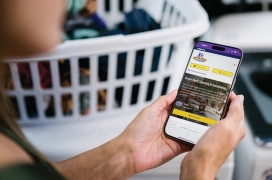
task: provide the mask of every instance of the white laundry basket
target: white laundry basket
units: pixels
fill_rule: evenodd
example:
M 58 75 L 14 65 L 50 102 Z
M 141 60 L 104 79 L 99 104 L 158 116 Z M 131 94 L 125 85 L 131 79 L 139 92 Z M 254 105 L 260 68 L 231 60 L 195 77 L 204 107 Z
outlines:
M 171 86 L 175 72 L 172 68 L 176 65 L 186 64 L 187 57 L 193 38 L 200 36 L 208 29 L 209 23 L 207 15 L 197 0 L 139 0 L 136 6 L 144 9 L 153 16 L 156 21 L 161 22 L 163 29 L 126 36 L 122 35 L 83 40 L 66 41 L 50 52 L 29 58 L 12 60 L 6 61 L 9 64 L 14 84 L 14 88 L 8 91 L 9 96 L 11 96 L 19 112 L 18 120 L 19 124 L 48 123 L 56 122 L 79 121 L 85 119 L 90 120 L 99 117 L 122 114 L 137 109 L 142 108 L 167 91 L 167 86 L 178 87 L 178 84 Z M 123 16 L 118 7 L 118 3 L 123 2 L 124 11 L 130 11 L 133 7 L 133 0 L 126 0 L 120 1 L 114 0 L 110 0 L 110 7 L 109 11 L 105 11 L 103 0 L 98 1 L 99 7 L 98 13 L 103 17 L 110 26 L 122 20 Z M 59 65 L 59 59 L 67 59 L 70 65 L 71 83 L 71 87 L 64 87 L 60 86 Z M 22 88 L 18 70 L 18 63 L 25 63 L 29 64 L 32 79 L 33 89 L 28 89 Z M 52 87 L 47 89 L 41 87 L 39 72 L 39 62 L 45 62 L 49 63 L 52 79 Z M 84 85 L 79 84 L 79 58 L 89 58 L 90 82 Z M 99 81 L 98 73 L 99 59 L 102 56 L 108 56 L 107 80 L 103 82 Z M 70 115 L 64 115 L 61 104 L 61 99 L 63 94 L 67 94 L 71 95 L 73 109 Z M 117 79 L 116 75 L 118 67 L 118 56 L 121 53 L 126 53 L 126 59 L 125 74 L 123 78 Z M 81 93 L 87 93 L 90 98 L 86 100 L 90 107 L 90 113 L 83 115 L 80 112 L 80 103 L 79 99 Z M 144 53 L 144 57 L 141 74 L 134 76 L 134 70 L 136 55 L 140 50 Z M 152 64 L 153 52 L 155 47 L 162 47 L 160 53 L 159 64 L 157 70 L 153 72 L 150 71 Z M 106 90 L 107 98 L 105 106 L 103 111 L 97 110 L 98 92 L 101 89 Z M 49 97 L 53 99 L 54 109 L 55 114 L 51 117 L 47 117 L 45 111 L 48 105 L 46 100 Z M 117 87 L 122 89 L 123 93 L 120 107 L 116 105 L 115 95 Z M 147 93 L 150 83 L 154 85 L 153 93 L 147 101 Z M 133 104 L 131 98 L 132 92 L 136 89 L 138 96 Z M 29 108 L 38 112 L 34 117 L 27 112 Z M 27 107 L 26 98 L 34 100 L 30 107 Z M 170 51 L 172 52 L 170 60 L 168 60 Z

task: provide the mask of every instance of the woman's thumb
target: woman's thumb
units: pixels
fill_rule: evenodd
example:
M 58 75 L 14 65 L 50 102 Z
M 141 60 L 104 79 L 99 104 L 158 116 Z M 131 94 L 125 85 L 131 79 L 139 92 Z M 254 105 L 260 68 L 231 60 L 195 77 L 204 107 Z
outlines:
M 176 89 L 174 90 L 170 93 L 166 95 L 160 97 L 155 101 L 154 101 L 153 105 L 154 105 L 159 109 L 161 110 L 170 105 L 171 105 L 171 104 L 175 99 L 177 95 L 177 91 Z

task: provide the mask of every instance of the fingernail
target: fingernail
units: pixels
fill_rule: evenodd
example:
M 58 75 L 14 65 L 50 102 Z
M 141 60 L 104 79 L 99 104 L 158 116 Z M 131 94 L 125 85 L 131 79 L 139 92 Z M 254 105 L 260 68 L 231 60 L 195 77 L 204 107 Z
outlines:
M 244 100 L 244 96 L 243 95 L 239 95 L 238 97 L 237 95 L 237 101 L 242 104 L 243 104 Z

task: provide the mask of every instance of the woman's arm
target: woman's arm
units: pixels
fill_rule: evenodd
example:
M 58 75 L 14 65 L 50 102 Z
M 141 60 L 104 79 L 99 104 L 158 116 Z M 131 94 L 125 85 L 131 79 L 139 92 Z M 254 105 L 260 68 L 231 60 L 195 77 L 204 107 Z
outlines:
M 166 137 L 163 132 L 163 127 L 168 115 L 170 105 L 176 97 L 177 91 L 173 92 L 156 100 L 153 104 L 143 109 L 125 130 L 125 131 L 116 138 L 97 148 L 77 156 L 71 159 L 61 162 L 56 165 L 58 170 L 68 179 L 125 179 L 143 171 L 156 167 L 170 160 L 176 156 L 191 149 L 191 147 L 177 142 Z M 220 167 L 245 134 L 243 115 L 243 96 L 236 97 L 233 92 L 230 98 L 232 102 L 227 117 L 208 130 L 195 146 L 191 152 L 187 154 L 182 163 L 181 170 L 181 179 L 212 179 L 215 175 Z
M 163 132 L 163 128 L 169 112 L 170 107 L 176 96 L 177 92 L 176 90 L 165 96 L 159 98 L 149 106 L 143 109 L 119 136 L 103 145 L 90 151 L 86 152 L 68 160 L 58 163 L 55 167 L 68 179 L 125 179 L 143 171 L 156 167 L 170 160 L 176 156 L 191 149 L 191 147 L 177 142 L 166 137 Z
M 135 170 L 133 166 L 133 161 L 130 154 L 128 147 L 122 142 L 120 142 L 118 138 L 116 138 L 92 150 L 86 152 L 75 157 L 61 162 L 56 165 L 57 170 L 62 174 L 68 179 L 75 179 L 79 180 L 84 179 L 125 179 L 134 175 L 135 174 Z

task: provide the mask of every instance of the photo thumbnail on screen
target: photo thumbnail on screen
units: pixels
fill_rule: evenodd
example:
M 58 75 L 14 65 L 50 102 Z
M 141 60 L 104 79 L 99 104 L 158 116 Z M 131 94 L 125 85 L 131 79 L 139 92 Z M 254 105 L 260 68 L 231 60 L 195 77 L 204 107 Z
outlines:
M 224 110 L 224 107 L 228 98 L 229 93 L 230 89 L 230 84 L 202 77 L 196 76 L 191 74 L 185 73 L 178 93 L 177 97 L 174 102 L 172 111 L 171 116 L 177 117 L 186 120 L 194 122 L 202 125 L 209 126 L 216 124 L 216 122 L 220 120 Z

